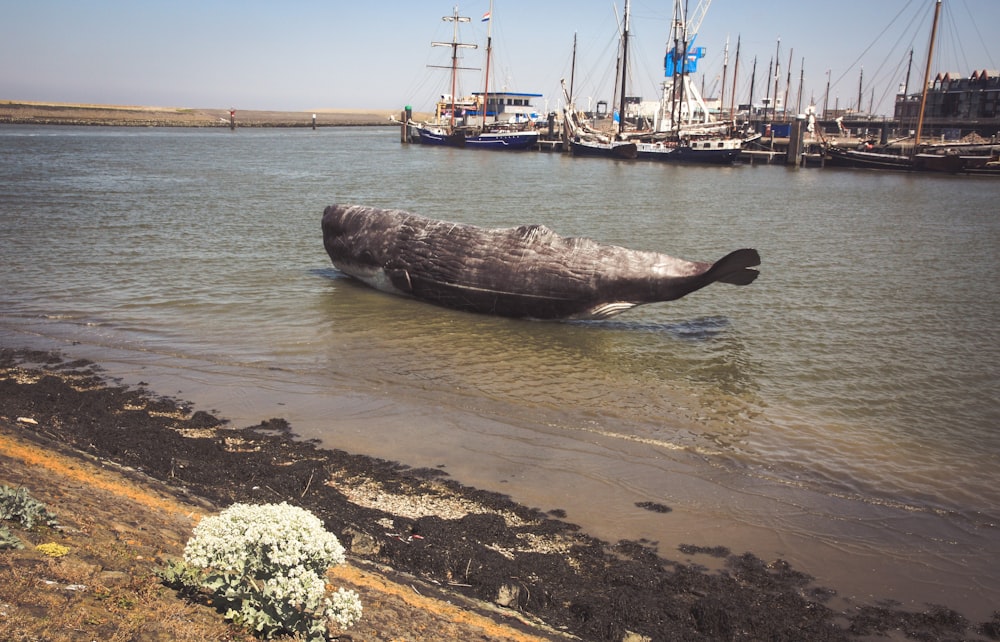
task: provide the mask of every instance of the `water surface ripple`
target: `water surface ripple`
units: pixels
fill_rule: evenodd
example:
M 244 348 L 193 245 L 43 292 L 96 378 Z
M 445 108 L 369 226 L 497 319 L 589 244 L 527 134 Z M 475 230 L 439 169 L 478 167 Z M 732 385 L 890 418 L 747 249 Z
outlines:
M 999 183 L 987 180 L 761 166 L 689 167 L 582 159 L 542 153 L 500 154 L 401 146 L 393 128 L 302 130 L 182 130 L 5 126 L 0 129 L 0 335 L 5 345 L 42 344 L 93 358 L 127 381 L 142 381 L 242 422 L 285 415 L 301 433 L 335 446 L 424 466 L 441 466 L 460 481 L 505 492 L 533 506 L 566 509 L 568 518 L 604 537 L 648 538 L 671 557 L 679 543 L 719 544 L 786 559 L 849 596 L 893 597 L 905 603 L 954 602 L 985 618 L 1000 600 L 1000 475 L 1000 336 Z M 430 216 L 493 227 L 543 223 L 559 232 L 707 261 L 739 247 L 757 247 L 763 256 L 762 277 L 748 289 L 716 285 L 677 302 L 643 307 L 603 323 L 533 323 L 457 313 L 367 290 L 332 269 L 322 247 L 319 220 L 324 206 L 336 201 L 405 208 Z M 655 515 L 634 506 L 641 501 L 665 503 L 674 512 Z

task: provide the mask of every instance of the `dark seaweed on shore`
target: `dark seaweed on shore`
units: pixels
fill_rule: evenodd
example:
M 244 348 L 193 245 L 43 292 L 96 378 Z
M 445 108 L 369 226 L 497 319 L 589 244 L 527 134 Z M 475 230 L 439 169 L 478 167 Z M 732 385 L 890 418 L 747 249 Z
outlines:
M 38 422 L 19 424 L 19 429 L 166 482 L 181 495 L 207 500 L 220 508 L 235 502 L 290 502 L 314 512 L 357 556 L 414 576 L 447 590 L 523 612 L 571 635 L 587 640 L 848 640 L 897 633 L 915 640 L 998 639 L 1000 615 L 976 627 L 951 608 L 930 605 L 920 613 L 908 612 L 888 604 L 859 604 L 840 612 L 827 606 L 835 591 L 813 585 L 812 579 L 779 559 L 768 563 L 750 553 L 734 554 L 722 547 L 683 545 L 681 553 L 725 559 L 722 571 L 709 571 L 696 564 L 669 560 L 647 542 L 604 542 L 580 532 L 578 527 L 535 509 L 516 504 L 505 496 L 464 486 L 437 470 L 407 468 L 402 464 L 319 447 L 315 442 L 296 439 L 287 421 L 277 418 L 239 429 L 205 411 L 191 412 L 190 404 L 106 380 L 95 363 L 65 360 L 58 354 L 0 348 L 0 420 L 13 424 L 22 416 Z M 455 497 L 488 507 L 494 512 L 451 519 L 430 515 L 411 520 L 353 503 L 327 479 L 369 480 L 397 493 L 424 492 L 430 483 Z M 548 542 L 554 545 L 526 547 L 525 542 Z M 651 504 L 646 509 L 667 512 L 669 508 Z

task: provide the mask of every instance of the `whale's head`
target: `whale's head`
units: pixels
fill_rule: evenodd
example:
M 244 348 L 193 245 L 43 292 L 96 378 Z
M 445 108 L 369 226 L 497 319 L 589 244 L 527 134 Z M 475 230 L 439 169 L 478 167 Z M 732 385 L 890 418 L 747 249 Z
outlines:
M 325 208 L 322 223 L 324 246 L 334 265 L 337 269 L 378 289 L 386 291 L 399 291 L 391 283 L 386 273 L 394 255 L 399 223 L 399 218 L 393 211 L 363 206 L 334 204 Z

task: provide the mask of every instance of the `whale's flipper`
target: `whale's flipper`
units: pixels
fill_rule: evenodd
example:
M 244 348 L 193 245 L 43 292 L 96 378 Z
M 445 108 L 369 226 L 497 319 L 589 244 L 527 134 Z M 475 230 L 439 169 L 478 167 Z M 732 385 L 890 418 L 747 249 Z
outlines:
M 706 276 L 714 277 L 714 281 L 736 285 L 747 285 L 753 282 L 759 275 L 759 271 L 751 268 L 760 265 L 761 261 L 759 253 L 756 249 L 741 249 L 732 252 L 719 260 L 706 272 Z

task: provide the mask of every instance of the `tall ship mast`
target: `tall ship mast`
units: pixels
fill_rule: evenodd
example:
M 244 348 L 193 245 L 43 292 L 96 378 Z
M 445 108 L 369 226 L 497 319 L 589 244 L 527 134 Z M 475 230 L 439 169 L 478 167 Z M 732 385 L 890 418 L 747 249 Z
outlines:
M 451 42 L 432 42 L 431 47 L 450 47 L 452 51 L 450 68 L 438 65 L 429 65 L 433 67 L 451 69 L 451 91 L 448 97 L 450 101 L 450 126 L 455 127 L 456 101 L 456 94 L 458 87 L 458 70 L 478 70 L 478 68 L 460 67 L 458 63 L 459 59 L 459 48 L 477 49 L 478 45 L 459 42 L 459 24 L 471 22 L 471 18 L 459 15 L 458 5 L 455 5 L 452 15 L 442 17 L 442 21 L 453 22 L 453 36 Z M 449 100 L 439 101 L 436 112 L 436 118 L 440 121 L 442 114 L 442 105 L 447 104 Z

